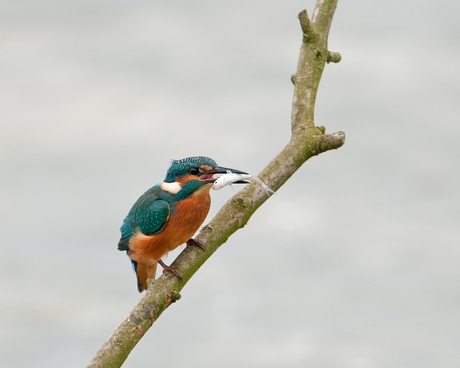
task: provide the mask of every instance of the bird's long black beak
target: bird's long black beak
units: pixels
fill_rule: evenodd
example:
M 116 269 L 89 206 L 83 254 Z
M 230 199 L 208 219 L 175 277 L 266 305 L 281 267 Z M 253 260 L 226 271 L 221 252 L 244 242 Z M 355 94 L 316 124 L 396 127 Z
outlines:
M 239 174 L 243 174 L 247 175 L 248 173 L 243 171 L 224 167 L 218 166 L 215 167 L 215 168 L 209 171 L 207 171 L 200 176 L 200 180 L 204 180 L 210 183 L 212 183 L 219 178 L 214 175 L 216 174 L 225 174 L 230 173 Z M 244 181 L 243 181 L 239 181 L 235 183 L 248 183 Z
M 224 167 L 218 166 L 216 166 L 214 170 L 208 172 L 206 173 L 212 174 L 226 174 L 232 172 L 230 173 L 241 174 L 245 174 L 247 175 L 249 173 L 242 171 L 238 170 Z

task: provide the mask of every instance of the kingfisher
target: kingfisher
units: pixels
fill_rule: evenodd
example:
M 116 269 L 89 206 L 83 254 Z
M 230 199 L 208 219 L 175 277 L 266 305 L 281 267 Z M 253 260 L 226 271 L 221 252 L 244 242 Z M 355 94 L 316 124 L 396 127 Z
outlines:
M 121 238 L 118 244 L 118 250 L 127 252 L 137 277 L 138 292 L 142 292 L 147 289 L 147 278 L 155 279 L 157 264 L 161 265 L 163 269 L 171 272 L 181 279 L 181 276 L 174 266 L 168 266 L 160 259 L 181 244 L 194 245 L 203 248 L 201 244 L 192 238 L 206 218 L 210 208 L 211 200 L 209 191 L 217 178 L 214 174 L 225 174 L 230 172 L 240 174 L 248 174 L 242 171 L 218 166 L 214 160 L 200 155 L 179 160 L 172 160 L 164 181 L 157 184 L 146 191 L 134 204 L 125 219 L 121 227 Z

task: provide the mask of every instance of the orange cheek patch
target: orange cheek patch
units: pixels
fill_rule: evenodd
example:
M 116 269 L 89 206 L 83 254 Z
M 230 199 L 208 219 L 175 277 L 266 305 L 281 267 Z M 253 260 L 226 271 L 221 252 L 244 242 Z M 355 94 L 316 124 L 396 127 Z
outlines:
M 205 165 L 203 165 L 199 168 L 201 168 L 203 172 L 211 171 L 213 168 L 211 166 Z
M 196 177 L 191 175 L 187 175 L 183 177 L 182 178 L 176 179 L 176 183 L 177 181 L 181 186 L 187 182 L 191 180 L 197 179 L 196 178 Z

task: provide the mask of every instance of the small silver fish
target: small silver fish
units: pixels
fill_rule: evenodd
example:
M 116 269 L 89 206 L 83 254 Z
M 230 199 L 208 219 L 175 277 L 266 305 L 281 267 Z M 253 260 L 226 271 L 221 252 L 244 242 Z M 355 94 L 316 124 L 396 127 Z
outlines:
M 230 185 L 236 182 L 243 181 L 250 181 L 258 184 L 262 186 L 262 188 L 266 191 L 267 195 L 269 195 L 276 192 L 271 189 L 264 183 L 258 178 L 249 174 L 239 174 L 233 173 L 228 169 L 227 173 L 219 177 L 214 183 L 212 189 L 219 190 L 228 185 Z

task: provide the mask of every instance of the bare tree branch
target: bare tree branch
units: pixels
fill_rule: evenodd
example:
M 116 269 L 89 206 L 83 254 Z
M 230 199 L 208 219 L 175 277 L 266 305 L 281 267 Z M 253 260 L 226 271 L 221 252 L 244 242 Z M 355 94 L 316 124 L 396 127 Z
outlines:
M 180 298 L 180 291 L 206 260 L 236 231 L 245 226 L 252 215 L 269 197 L 260 186 L 249 185 L 229 200 L 209 224 L 202 229 L 196 238 L 205 247 L 204 251 L 196 247 L 187 247 L 176 259 L 173 264 L 183 277 L 182 281 L 170 273 L 166 273 L 154 281 L 149 280 L 149 287 L 144 296 L 104 344 L 87 367 L 120 367 L 131 351 L 151 326 L 168 307 Z M 264 169 L 258 176 L 271 188 L 276 191 L 285 183 L 306 160 L 323 152 L 341 147 L 345 141 L 345 133 L 325 134 L 325 128 L 314 126 L 314 106 L 319 82 L 326 62 L 337 62 L 341 59 L 339 53 L 330 53 L 327 49 L 327 37 L 338 0 L 318 0 L 311 22 L 306 11 L 302 11 L 299 15 L 303 36 L 297 71 L 291 78 L 294 84 L 294 92 L 291 121 L 292 133 L 291 140 L 286 146 Z
M 304 38 L 304 42 L 308 42 L 317 38 L 317 35 L 313 28 L 307 13 L 306 9 L 301 12 L 298 15 L 302 30 Z
M 327 63 L 328 63 L 332 62 L 337 63 L 341 61 L 341 55 L 339 53 L 335 52 L 330 52 L 329 50 L 327 58 Z
M 315 8 L 312 19 L 312 22 L 316 31 L 321 35 L 326 43 L 328 37 L 330 28 L 336 7 L 337 7 L 338 0 L 317 0 Z

